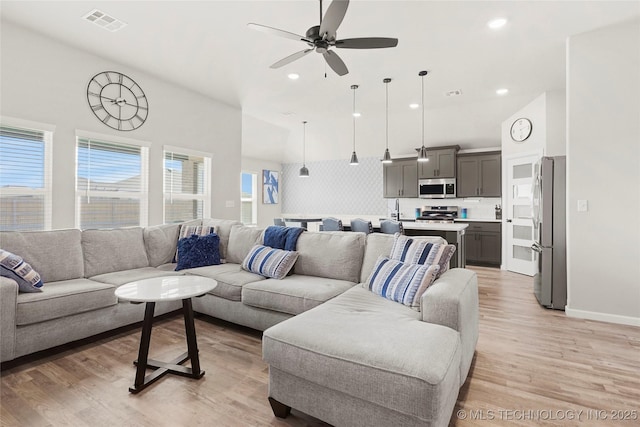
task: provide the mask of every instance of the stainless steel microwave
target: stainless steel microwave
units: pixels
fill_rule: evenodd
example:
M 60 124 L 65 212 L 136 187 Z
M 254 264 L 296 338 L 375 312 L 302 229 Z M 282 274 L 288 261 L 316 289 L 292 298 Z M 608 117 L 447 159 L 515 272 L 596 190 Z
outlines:
M 419 197 L 422 198 L 433 199 L 456 198 L 456 182 L 455 178 L 448 178 L 444 179 L 419 179 Z

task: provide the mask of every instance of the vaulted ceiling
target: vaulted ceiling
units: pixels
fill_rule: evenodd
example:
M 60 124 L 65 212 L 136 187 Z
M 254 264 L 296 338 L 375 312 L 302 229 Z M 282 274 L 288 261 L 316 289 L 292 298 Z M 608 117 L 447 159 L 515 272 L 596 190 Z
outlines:
M 280 69 L 269 69 L 272 63 L 305 48 L 306 44 L 248 29 L 247 23 L 258 23 L 300 34 L 320 22 L 318 0 L 288 1 L 130 1 L 106 2 L 82 1 L 2 2 L 2 17 L 101 56 L 134 67 L 242 109 L 246 119 L 243 128 L 243 155 L 285 162 L 301 160 L 302 121 L 307 120 L 307 160 L 349 158 L 353 137 L 351 85 L 357 84 L 356 105 L 362 116 L 356 119 L 356 147 L 360 157 L 381 156 L 385 145 L 385 89 L 382 79 L 389 77 L 389 143 L 393 155 L 408 154 L 421 144 L 422 109 L 409 109 L 409 103 L 421 103 L 420 69 L 431 71 L 425 79 L 425 141 L 428 146 L 458 144 L 465 148 L 500 146 L 500 123 L 544 91 L 565 89 L 565 54 L 567 37 L 640 16 L 639 1 L 492 1 L 351 1 L 337 38 L 368 37 L 397 37 L 399 41 L 397 48 L 369 50 L 335 49 L 351 72 L 339 78 L 324 62 L 322 56 L 312 53 Z M 95 7 L 129 24 L 113 34 L 80 19 Z M 509 22 L 500 30 L 488 29 L 487 22 L 496 17 L 505 17 Z M 448 98 L 444 93 L 459 89 L 462 95 Z M 508 95 L 496 95 L 498 88 L 509 88 Z M 298 80 L 287 79 L 289 72 L 301 75 Z

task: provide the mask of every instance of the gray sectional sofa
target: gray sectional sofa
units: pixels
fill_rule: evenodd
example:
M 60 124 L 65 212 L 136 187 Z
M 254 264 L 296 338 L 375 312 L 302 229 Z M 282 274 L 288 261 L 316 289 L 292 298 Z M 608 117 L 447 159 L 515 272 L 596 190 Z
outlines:
M 221 254 L 226 263 L 176 272 L 174 259 L 180 224 L 105 230 L 62 230 L 39 232 L 0 232 L 0 247 L 23 257 L 41 276 L 45 284 L 41 293 L 18 293 L 18 285 L 11 279 L 0 277 L 0 361 L 6 361 L 140 321 L 144 315 L 144 307 L 117 300 L 113 292 L 119 285 L 136 280 L 166 275 L 191 274 L 215 278 L 219 284 L 212 292 L 192 302 L 195 311 L 263 331 L 263 356 L 270 368 L 269 398 L 275 414 L 284 418 L 292 407 L 335 425 L 360 426 L 385 425 L 448 425 L 459 390 L 468 375 L 478 336 L 478 296 L 476 274 L 469 270 L 452 269 L 441 276 L 422 296 L 420 312 L 373 294 L 359 284 L 365 282 L 379 255 L 389 255 L 393 241 L 392 235 L 342 232 L 303 232 L 296 245 L 299 256 L 292 273 L 282 280 L 270 279 L 241 269 L 241 262 L 253 246 L 262 243 L 263 230 L 244 226 L 237 221 L 204 219 L 202 225 L 213 225 L 220 237 Z M 181 308 L 179 302 L 156 304 L 156 316 Z

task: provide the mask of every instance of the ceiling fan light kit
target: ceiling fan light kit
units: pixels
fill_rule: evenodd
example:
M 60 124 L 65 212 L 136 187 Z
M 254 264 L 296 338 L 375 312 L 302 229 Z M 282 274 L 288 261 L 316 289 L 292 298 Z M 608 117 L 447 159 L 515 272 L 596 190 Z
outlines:
M 322 54 L 329 67 L 340 76 L 348 74 L 348 68 L 342 60 L 331 48 L 363 49 L 371 49 L 396 47 L 399 40 L 395 38 L 373 37 L 336 40 L 337 30 L 343 20 L 349 5 L 349 0 L 333 0 L 322 19 L 322 0 L 320 0 L 320 25 L 313 26 L 307 30 L 304 36 L 260 24 L 248 23 L 249 28 L 286 38 L 301 41 L 307 44 L 308 48 L 290 55 L 269 66 L 274 69 L 279 68 L 305 56 L 315 50 L 318 54 Z
M 418 75 L 421 77 L 421 91 L 422 97 L 421 101 L 422 107 L 422 145 L 419 151 L 418 162 L 425 162 L 429 161 L 428 154 L 425 145 L 424 133 L 425 119 L 425 114 L 424 91 L 424 77 L 429 73 L 426 71 L 420 71 Z
M 303 166 L 300 168 L 299 173 L 299 177 L 304 178 L 309 177 L 309 171 L 305 164 L 306 132 L 306 125 L 307 121 L 303 121 Z

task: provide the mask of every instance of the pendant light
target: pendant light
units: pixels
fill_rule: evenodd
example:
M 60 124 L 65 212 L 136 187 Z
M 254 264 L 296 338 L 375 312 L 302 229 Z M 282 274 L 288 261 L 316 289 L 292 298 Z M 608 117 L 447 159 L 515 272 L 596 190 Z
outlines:
M 352 116 L 353 122 L 353 150 L 350 161 L 349 165 L 358 165 L 359 163 L 355 148 L 356 136 L 356 109 L 355 92 L 359 85 L 352 85 L 351 88 L 353 91 L 353 118 Z
M 385 83 L 386 99 L 385 107 L 386 111 L 386 148 L 382 159 L 382 163 L 388 164 L 393 162 L 392 161 L 389 150 L 388 131 L 388 117 L 389 113 L 388 108 L 388 83 L 392 81 L 389 77 L 382 80 Z
M 305 157 L 306 129 L 306 125 L 307 121 L 303 121 L 303 165 L 299 172 L 299 177 L 304 178 L 310 177 L 309 176 L 309 171 L 305 163 Z
M 421 83 L 422 89 L 422 145 L 419 151 L 418 162 L 424 162 L 429 161 L 428 154 L 424 142 L 425 111 L 424 94 L 424 77 L 429 73 L 426 71 L 419 71 L 419 76 L 421 77 L 422 85 Z

